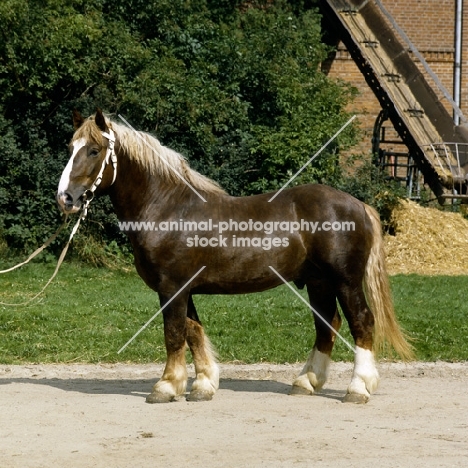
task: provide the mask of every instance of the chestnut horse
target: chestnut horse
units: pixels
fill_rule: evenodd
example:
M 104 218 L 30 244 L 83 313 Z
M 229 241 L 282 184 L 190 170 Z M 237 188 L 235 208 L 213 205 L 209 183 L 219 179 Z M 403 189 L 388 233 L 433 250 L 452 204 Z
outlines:
M 163 376 L 154 386 L 146 402 L 169 402 L 185 394 L 187 383 L 185 352 L 187 344 L 192 354 L 196 375 L 187 400 L 210 400 L 219 386 L 219 372 L 214 353 L 200 321 L 192 298 L 193 294 L 233 294 L 263 291 L 291 281 L 299 288 L 306 286 L 317 329 L 315 344 L 302 371 L 292 384 L 291 394 L 315 394 L 326 382 L 332 348 L 341 323 L 337 300 L 348 322 L 355 344 L 354 369 L 345 401 L 365 402 L 378 385 L 379 376 L 375 365 L 374 350 L 376 343 L 389 343 L 403 359 L 410 358 L 413 352 L 395 318 L 384 260 L 380 222 L 375 210 L 349 195 L 323 185 L 303 185 L 284 190 L 272 200 L 273 193 L 244 197 L 230 197 L 214 182 L 193 170 L 181 155 L 163 145 L 154 137 L 109 120 L 99 111 L 85 120 L 76 110 L 73 115 L 75 130 L 70 146 L 71 157 L 60 179 L 57 200 L 61 210 L 66 214 L 78 212 L 96 195 L 108 193 L 120 222 L 126 230 L 134 251 L 136 269 L 148 286 L 158 293 L 163 315 L 167 360 Z

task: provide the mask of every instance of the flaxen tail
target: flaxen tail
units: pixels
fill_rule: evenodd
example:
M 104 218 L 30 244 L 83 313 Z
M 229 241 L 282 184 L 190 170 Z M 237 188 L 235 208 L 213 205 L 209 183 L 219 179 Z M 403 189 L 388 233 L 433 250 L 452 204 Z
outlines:
M 386 270 L 382 231 L 379 215 L 374 209 L 365 204 L 365 210 L 371 221 L 373 230 L 373 243 L 366 267 L 364 283 L 366 297 L 375 319 L 374 346 L 376 351 L 383 351 L 387 345 L 391 345 L 402 359 L 407 360 L 414 359 L 414 353 L 413 348 L 408 342 L 408 338 L 401 329 L 396 319 L 391 294 L 388 275 Z

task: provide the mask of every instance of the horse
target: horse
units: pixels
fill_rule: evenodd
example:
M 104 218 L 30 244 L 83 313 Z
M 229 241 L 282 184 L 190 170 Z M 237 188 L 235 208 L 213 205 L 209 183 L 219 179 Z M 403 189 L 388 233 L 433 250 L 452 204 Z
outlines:
M 375 356 L 378 346 L 391 346 L 405 360 L 413 357 L 412 347 L 396 319 L 386 269 L 380 218 L 374 209 L 348 194 L 321 184 L 301 185 L 270 193 L 239 197 L 230 196 L 216 183 L 193 169 L 181 154 L 164 146 L 151 134 L 134 130 L 107 117 L 99 110 L 86 119 L 77 111 L 73 111 L 74 134 L 69 145 L 71 156 L 61 176 L 56 196 L 59 208 L 65 214 L 78 213 L 96 195 L 108 194 L 121 225 L 125 227 L 133 250 L 136 270 L 145 283 L 158 294 L 162 310 L 167 358 L 162 376 L 155 384 L 146 399 L 147 403 L 165 403 L 185 397 L 189 401 L 210 401 L 219 387 L 219 368 L 216 354 L 204 330 L 192 297 L 198 294 L 238 294 L 264 291 L 292 281 L 299 288 L 306 287 L 316 329 L 315 343 L 302 370 L 292 384 L 291 395 L 313 395 L 323 387 L 327 379 L 333 346 L 342 321 L 338 308 L 338 303 L 348 323 L 354 342 L 354 368 L 344 401 L 366 403 L 380 381 Z M 192 353 L 196 376 L 188 393 L 187 388 L 186 346 Z M 349 229 L 340 229 L 346 222 Z

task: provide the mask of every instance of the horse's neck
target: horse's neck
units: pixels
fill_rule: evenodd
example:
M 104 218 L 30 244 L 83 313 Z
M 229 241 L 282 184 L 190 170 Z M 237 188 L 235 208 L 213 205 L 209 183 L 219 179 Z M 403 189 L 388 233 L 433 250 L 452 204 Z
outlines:
M 150 175 L 144 167 L 126 157 L 118 157 L 117 178 L 109 193 L 117 216 L 120 221 L 158 221 L 165 218 L 185 204 L 190 204 L 190 199 L 196 196 L 185 185 L 162 181 L 159 175 Z
M 141 166 L 125 157 L 118 157 L 118 171 L 116 180 L 110 191 L 111 200 L 119 220 L 140 220 L 142 219 L 150 201 L 154 199 L 154 194 L 157 190 L 156 186 L 157 181 L 154 177 L 152 178 Z

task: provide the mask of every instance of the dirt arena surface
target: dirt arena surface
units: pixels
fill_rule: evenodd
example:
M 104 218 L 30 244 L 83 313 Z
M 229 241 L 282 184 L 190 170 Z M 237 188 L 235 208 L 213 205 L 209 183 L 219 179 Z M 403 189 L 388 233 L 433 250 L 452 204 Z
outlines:
M 333 363 L 329 381 L 320 395 L 294 397 L 287 395 L 292 381 L 302 365 L 221 365 L 221 388 L 211 402 L 194 403 L 183 400 L 163 405 L 145 404 L 145 396 L 162 371 L 162 365 L 56 365 L 0 366 L 1 405 L 0 418 L 0 467 L 133 467 L 373 467 L 467 467 L 468 460 L 468 363 L 380 363 L 381 385 L 366 406 L 341 403 L 351 376 L 352 365 L 348 363 Z

